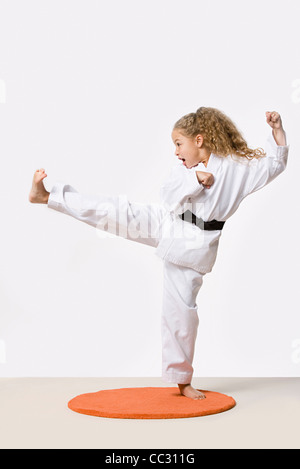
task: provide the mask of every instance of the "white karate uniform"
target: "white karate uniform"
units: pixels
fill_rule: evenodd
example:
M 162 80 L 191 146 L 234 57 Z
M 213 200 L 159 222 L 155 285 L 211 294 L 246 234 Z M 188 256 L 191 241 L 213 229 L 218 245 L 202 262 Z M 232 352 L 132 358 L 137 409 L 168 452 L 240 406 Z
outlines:
M 164 380 L 181 384 L 190 383 L 193 375 L 192 365 L 198 325 L 198 310 L 196 299 L 205 274 L 211 271 L 216 260 L 221 231 L 205 231 L 190 223 L 179 218 L 177 215 L 189 210 L 205 221 L 226 221 L 237 209 L 244 198 L 268 184 L 285 169 L 290 145 L 278 146 L 271 134 L 267 141 L 265 149 L 267 156 L 263 158 L 250 160 L 233 156 L 221 157 L 211 153 L 207 167 L 202 164 L 188 170 L 180 161 L 175 165 L 169 178 L 161 189 L 161 204 L 142 204 L 129 202 L 126 196 L 110 197 L 104 195 L 94 196 L 80 194 L 71 186 L 59 183 L 54 185 L 49 196 L 48 207 L 69 215 L 94 227 L 136 242 L 140 242 L 156 248 L 156 253 L 164 262 L 164 286 L 162 316 L 162 375 Z M 209 190 L 197 181 L 196 171 L 211 172 L 216 180 Z

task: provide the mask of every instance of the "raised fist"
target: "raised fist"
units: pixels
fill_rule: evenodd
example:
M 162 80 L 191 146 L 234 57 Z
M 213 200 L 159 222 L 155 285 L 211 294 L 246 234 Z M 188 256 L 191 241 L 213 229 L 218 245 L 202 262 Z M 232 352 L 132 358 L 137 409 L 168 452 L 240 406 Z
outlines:
M 267 122 L 274 130 L 278 129 L 282 129 L 282 122 L 281 117 L 279 113 L 275 111 L 271 112 L 266 112 L 266 118 Z

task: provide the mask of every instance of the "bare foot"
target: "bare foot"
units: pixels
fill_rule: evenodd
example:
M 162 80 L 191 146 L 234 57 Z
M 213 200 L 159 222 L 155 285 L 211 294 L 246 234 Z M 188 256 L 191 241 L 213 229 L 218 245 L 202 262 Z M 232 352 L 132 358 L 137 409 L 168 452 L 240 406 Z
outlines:
M 43 181 L 43 179 L 47 177 L 47 174 L 46 174 L 44 169 L 38 169 L 34 174 L 31 191 L 30 190 L 29 197 L 29 201 L 32 203 L 46 204 L 48 203 L 49 193 L 45 188 Z
M 194 388 L 193 388 L 191 384 L 178 384 L 179 388 L 180 391 L 183 396 L 193 399 L 199 399 L 201 400 L 206 398 L 206 396 L 202 393 Z

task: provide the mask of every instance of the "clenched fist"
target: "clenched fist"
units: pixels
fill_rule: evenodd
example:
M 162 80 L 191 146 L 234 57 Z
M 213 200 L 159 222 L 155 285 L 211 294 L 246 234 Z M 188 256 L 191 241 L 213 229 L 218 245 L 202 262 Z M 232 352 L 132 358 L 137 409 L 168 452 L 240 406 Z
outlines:
M 273 129 L 282 129 L 282 122 L 280 114 L 278 112 L 274 111 L 275 112 L 266 112 L 266 116 L 267 122 Z
M 212 186 L 214 182 L 214 178 L 213 174 L 200 171 L 196 171 L 197 176 L 199 183 L 201 183 L 204 187 L 208 189 Z
M 273 136 L 278 146 L 284 146 L 287 144 L 285 131 L 284 131 L 281 117 L 279 113 L 275 111 L 271 112 L 266 112 L 266 120 L 273 130 Z

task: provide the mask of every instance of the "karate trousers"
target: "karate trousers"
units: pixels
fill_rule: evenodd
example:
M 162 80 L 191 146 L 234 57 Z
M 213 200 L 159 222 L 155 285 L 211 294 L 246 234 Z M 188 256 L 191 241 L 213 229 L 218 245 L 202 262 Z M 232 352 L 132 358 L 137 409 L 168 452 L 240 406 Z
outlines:
M 167 382 L 186 384 L 191 382 L 193 374 L 193 360 L 199 320 L 196 299 L 203 282 L 204 275 L 190 268 L 182 266 L 163 260 L 163 277 L 164 281 L 163 292 L 162 317 L 162 379 Z M 161 225 L 167 212 L 165 208 L 158 204 L 148 204 L 132 203 L 128 201 L 126 196 L 120 196 L 114 197 L 101 195 L 93 196 L 78 193 L 72 186 L 58 183 L 51 190 L 47 207 L 71 216 L 96 228 L 118 236 L 154 247 L 158 246 L 161 234 Z

